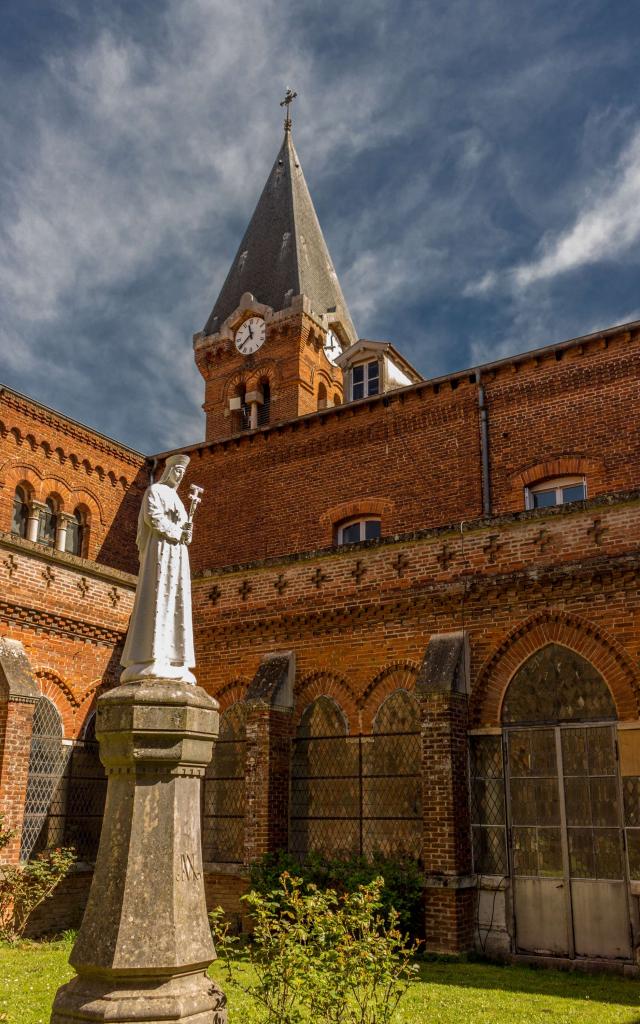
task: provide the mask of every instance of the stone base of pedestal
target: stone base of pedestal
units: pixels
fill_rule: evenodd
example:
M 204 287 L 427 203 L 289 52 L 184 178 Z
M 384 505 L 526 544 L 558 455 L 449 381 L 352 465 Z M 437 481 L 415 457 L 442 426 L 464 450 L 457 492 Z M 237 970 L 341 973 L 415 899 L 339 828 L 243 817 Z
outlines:
M 203 971 L 194 974 L 162 980 L 140 977 L 121 979 L 76 977 L 58 991 L 51 1018 L 51 1024 L 72 1024 L 104 1022 L 110 1024 L 166 1024 L 173 1021 L 182 1024 L 227 1024 L 226 997 Z
M 181 682 L 148 681 L 123 684 L 98 700 L 97 729 L 101 758 L 108 773 L 108 789 L 99 850 L 85 916 L 69 960 L 79 975 L 57 991 L 50 1024 L 227 1024 L 224 995 L 205 973 L 215 956 L 205 904 L 200 828 L 200 780 L 209 761 L 218 728 L 218 704 L 201 689 Z

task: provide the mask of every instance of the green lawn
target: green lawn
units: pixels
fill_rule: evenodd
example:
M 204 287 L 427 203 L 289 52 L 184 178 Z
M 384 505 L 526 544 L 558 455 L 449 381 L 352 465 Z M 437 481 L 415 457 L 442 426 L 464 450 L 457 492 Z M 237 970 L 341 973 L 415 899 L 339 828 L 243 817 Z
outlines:
M 421 980 L 413 985 L 401 1003 L 396 1018 L 397 1024 L 553 1024 L 640 1024 L 640 982 L 604 975 L 593 976 L 519 967 L 503 967 L 478 963 L 438 963 L 421 965 Z M 18 948 L 0 944 L 0 1021 L 10 1024 L 48 1024 L 51 1005 L 56 988 L 73 974 L 66 961 L 71 947 L 68 941 L 49 943 L 23 943 Z M 239 987 L 226 983 L 221 969 L 216 967 L 214 973 L 229 997 L 230 1024 L 257 1024 L 260 1018 L 252 1011 L 250 1000 Z M 242 966 L 241 974 L 248 974 L 248 967 Z

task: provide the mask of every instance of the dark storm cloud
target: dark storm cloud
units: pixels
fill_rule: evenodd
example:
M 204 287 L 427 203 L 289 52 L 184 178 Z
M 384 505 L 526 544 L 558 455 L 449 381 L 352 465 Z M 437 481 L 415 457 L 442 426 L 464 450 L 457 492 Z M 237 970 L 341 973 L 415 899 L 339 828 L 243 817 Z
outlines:
M 176 0 L 118 3 L 10 0 L 3 7 L 0 192 L 3 255 L 0 267 L 0 334 L 6 383 L 147 452 L 197 440 L 203 434 L 202 383 L 193 365 L 190 338 L 204 324 L 280 143 L 280 98 L 287 83 L 297 88 L 296 145 L 359 334 L 391 340 L 428 376 L 636 317 L 640 246 L 640 115 L 634 41 L 640 28 L 636 3 L 572 2 L 413 2 L 312 0 Z

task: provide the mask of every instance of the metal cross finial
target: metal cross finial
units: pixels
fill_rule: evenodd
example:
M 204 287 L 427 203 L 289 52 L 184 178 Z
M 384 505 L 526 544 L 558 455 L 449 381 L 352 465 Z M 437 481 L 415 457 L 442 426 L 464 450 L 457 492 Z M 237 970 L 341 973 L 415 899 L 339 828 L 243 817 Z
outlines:
M 292 123 L 290 115 L 290 105 L 297 96 L 297 92 L 291 90 L 291 88 L 287 87 L 285 97 L 280 103 L 280 107 L 286 107 L 286 114 L 284 124 L 285 132 L 291 132 Z

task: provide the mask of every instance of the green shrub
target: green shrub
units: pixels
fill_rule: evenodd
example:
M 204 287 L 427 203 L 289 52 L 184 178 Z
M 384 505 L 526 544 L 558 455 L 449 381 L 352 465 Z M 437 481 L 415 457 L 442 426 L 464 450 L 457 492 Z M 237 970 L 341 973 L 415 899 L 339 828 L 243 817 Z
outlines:
M 10 941 L 15 941 L 23 935 L 30 915 L 34 909 L 50 896 L 59 883 L 68 873 L 76 858 L 73 850 L 68 848 L 52 848 L 41 853 L 33 860 L 23 864 L 0 864 L 0 938 Z M 0 814 L 0 850 L 7 846 L 15 834 L 12 830 L 4 828 L 4 817 Z
M 361 885 L 367 885 L 378 877 L 382 877 L 384 886 L 380 894 L 382 916 L 387 920 L 392 909 L 398 914 L 398 927 L 414 939 L 423 936 L 424 923 L 423 904 L 423 874 L 418 864 L 411 860 L 389 859 L 377 854 L 369 860 L 364 857 L 354 857 L 349 859 L 331 858 L 312 852 L 303 861 L 285 852 L 267 855 L 250 867 L 250 879 L 252 889 L 264 895 L 277 889 L 280 877 L 285 872 L 301 878 L 306 885 L 313 884 L 321 890 L 330 888 L 341 894 L 353 892 Z
M 264 893 L 254 890 L 242 898 L 249 904 L 254 924 L 253 940 L 247 948 L 256 980 L 244 988 L 261 1012 L 261 1024 L 297 1024 L 311 1020 L 316 1024 L 391 1024 L 397 1005 L 418 968 L 411 962 L 416 949 L 398 929 L 398 914 L 392 909 L 382 914 L 383 880 L 379 878 L 340 895 L 330 888 L 322 889 L 284 872 L 273 890 Z M 220 908 L 210 916 L 215 941 L 233 976 L 233 952 Z

